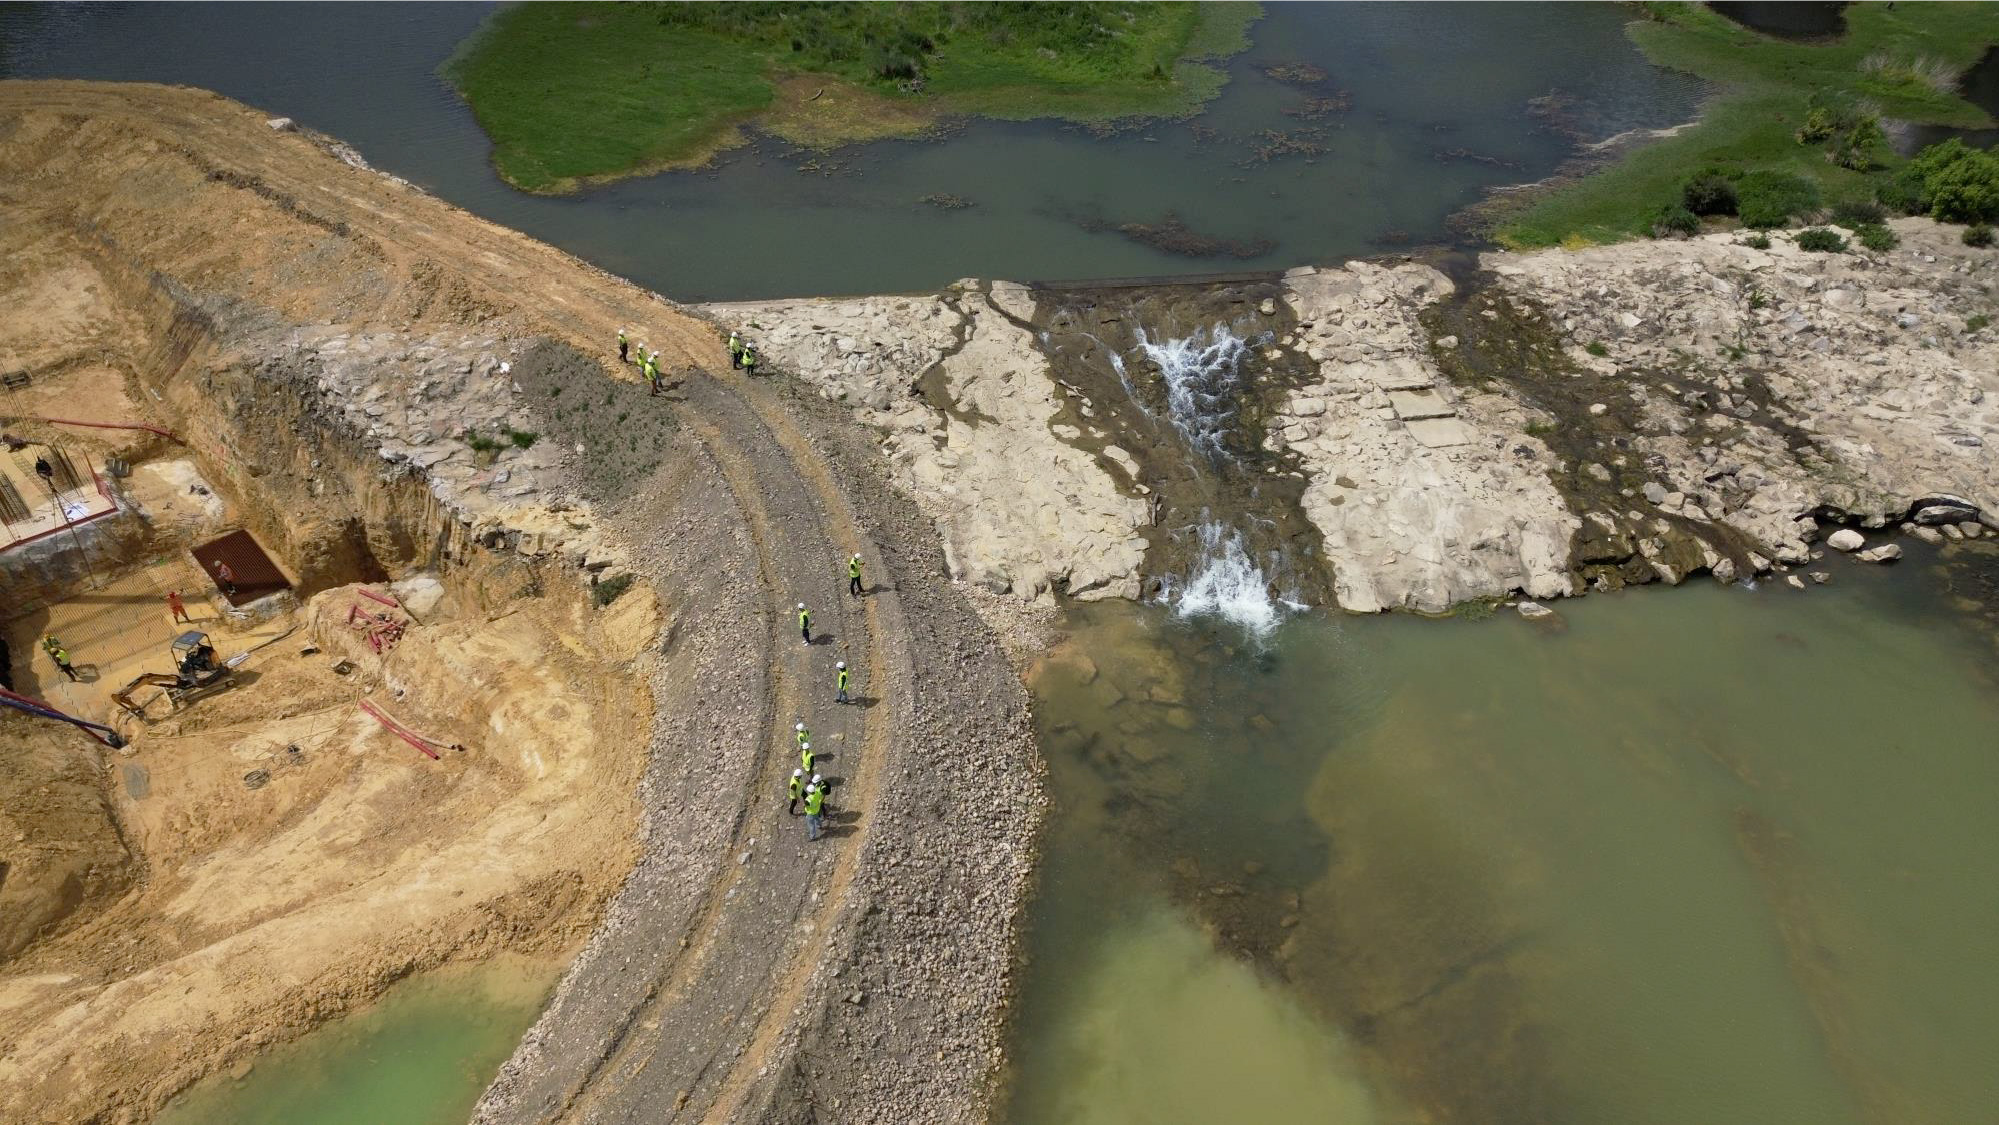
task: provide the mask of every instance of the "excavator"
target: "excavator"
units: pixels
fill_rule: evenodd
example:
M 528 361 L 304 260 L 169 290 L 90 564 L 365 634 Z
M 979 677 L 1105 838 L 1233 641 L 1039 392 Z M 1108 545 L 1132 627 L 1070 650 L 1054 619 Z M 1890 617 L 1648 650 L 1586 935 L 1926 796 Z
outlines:
M 138 688 L 149 685 L 160 685 L 175 710 L 193 699 L 228 685 L 231 667 L 216 660 L 216 653 L 206 634 L 198 631 L 188 631 L 175 638 L 170 649 L 175 673 L 142 673 L 110 696 L 124 710 L 142 721 L 145 717 L 144 706 L 133 699 L 132 694 Z

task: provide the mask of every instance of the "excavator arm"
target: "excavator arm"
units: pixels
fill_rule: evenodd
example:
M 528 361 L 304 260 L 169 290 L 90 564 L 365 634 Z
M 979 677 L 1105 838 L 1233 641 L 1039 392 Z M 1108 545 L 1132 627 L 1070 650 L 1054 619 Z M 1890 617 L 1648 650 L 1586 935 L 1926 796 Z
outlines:
M 131 693 L 142 686 L 157 685 L 170 688 L 179 686 L 180 678 L 174 674 L 146 672 L 137 676 L 123 687 L 111 695 L 112 700 L 129 713 L 138 718 L 144 719 L 143 708 L 133 700 Z

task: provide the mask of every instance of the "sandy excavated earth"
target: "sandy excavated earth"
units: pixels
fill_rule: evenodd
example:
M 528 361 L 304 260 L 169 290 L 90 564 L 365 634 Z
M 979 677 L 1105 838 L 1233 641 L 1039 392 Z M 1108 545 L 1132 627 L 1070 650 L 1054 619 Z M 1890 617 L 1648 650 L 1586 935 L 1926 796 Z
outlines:
M 63 819 L 105 856 L 96 891 L 0 968 L 0 1117 L 10 1121 L 142 1121 L 183 1086 L 369 998 L 407 971 L 507 950 L 575 955 L 549 1009 L 479 1106 L 481 1120 L 977 1120 L 1000 1062 L 1000 1017 L 1041 797 L 1025 694 L 997 640 L 949 581 L 932 524 L 889 484 L 866 433 L 815 398 L 729 376 L 716 329 L 655 296 L 369 169 L 343 147 L 199 90 L 81 83 L 0 83 L 0 230 L 21 312 L 0 321 L 0 352 L 46 381 L 94 370 L 123 397 L 88 406 L 175 430 L 185 445 L 151 439 L 131 450 L 134 541 L 169 561 L 216 518 L 252 529 L 299 582 L 298 634 L 253 656 L 244 685 L 139 731 L 128 756 L 102 750 L 101 783 L 129 856 L 129 890 L 70 755 L 9 754 L 71 786 L 55 807 L 0 812 Z M 386 660 L 357 656 L 358 674 L 328 671 L 357 582 L 381 583 L 434 573 L 445 598 Z M 831 836 L 810 848 L 780 799 L 798 720 L 811 725 L 835 777 Z M 10 641 L 76 609 L 56 559 L 5 572 L 10 603 L 46 606 L 10 625 Z M 363 688 L 467 749 L 432 764 L 354 710 Z M 660 351 L 669 393 L 647 396 L 610 347 L 621 325 Z M 848 599 L 842 560 L 856 550 L 867 560 L 870 597 Z M 855 667 L 857 706 L 831 703 L 834 659 Z M 788 607 L 809 600 L 823 644 L 801 645 Z M 199 470 L 226 516 L 171 484 Z M 590 586 L 629 575 L 638 585 L 600 610 Z M 145 798 L 119 794 L 126 763 L 149 767 Z M 250 790 L 244 772 L 268 760 L 271 782 Z

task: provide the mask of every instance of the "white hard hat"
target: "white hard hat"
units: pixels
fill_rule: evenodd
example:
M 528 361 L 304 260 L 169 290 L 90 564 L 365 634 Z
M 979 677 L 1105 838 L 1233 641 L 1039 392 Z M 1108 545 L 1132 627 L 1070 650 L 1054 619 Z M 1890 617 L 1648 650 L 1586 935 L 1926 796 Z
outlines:
M 802 722 L 800 722 L 795 725 L 795 730 L 801 732 L 805 731 L 807 726 Z
M 801 744 L 801 748 L 805 750 L 809 750 L 811 745 L 809 741 L 808 741 Z
M 812 784 L 817 784 L 821 783 L 822 779 L 821 775 L 814 773 L 811 778 Z
M 844 662 L 836 662 L 836 669 L 844 669 L 846 666 Z
M 797 608 L 801 610 L 806 609 L 805 603 L 797 603 Z
M 794 769 L 792 776 L 795 778 L 803 776 L 803 769 Z
M 851 556 L 855 559 L 861 558 L 860 552 L 856 552 Z

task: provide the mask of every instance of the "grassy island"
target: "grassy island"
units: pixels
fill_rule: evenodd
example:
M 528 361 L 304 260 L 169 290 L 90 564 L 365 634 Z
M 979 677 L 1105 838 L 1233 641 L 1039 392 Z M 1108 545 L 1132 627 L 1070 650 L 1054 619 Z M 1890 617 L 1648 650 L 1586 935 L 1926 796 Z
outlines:
M 1714 82 L 1716 92 L 1693 127 L 1637 149 L 1600 171 L 1544 194 L 1497 224 L 1498 241 L 1519 248 L 1615 240 L 1679 228 L 1683 198 L 1697 205 L 1702 194 L 1686 185 L 1702 175 L 1731 181 L 1730 198 L 1804 218 L 1822 204 L 1876 200 L 1904 163 L 1887 145 L 1882 123 L 1896 121 L 1988 128 L 1990 116 L 1958 95 L 1955 84 L 1999 39 L 1999 5 L 1988 3 L 1861 3 L 1845 9 L 1846 33 L 1825 42 L 1784 41 L 1752 31 L 1698 4 L 1646 4 L 1629 33 L 1649 60 Z
M 510 184 L 533 193 L 565 192 L 585 183 L 700 163 L 743 139 L 746 124 L 813 147 L 923 132 L 945 117 L 975 115 L 1014 119 L 1050 117 L 1087 121 L 1188 114 L 1219 92 L 1226 76 L 1203 61 L 1240 51 L 1257 5 L 1244 3 L 744 3 L 526 3 L 499 10 L 442 68 L 493 141 L 495 166 Z

